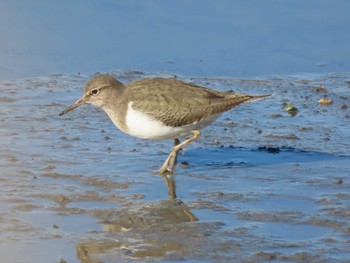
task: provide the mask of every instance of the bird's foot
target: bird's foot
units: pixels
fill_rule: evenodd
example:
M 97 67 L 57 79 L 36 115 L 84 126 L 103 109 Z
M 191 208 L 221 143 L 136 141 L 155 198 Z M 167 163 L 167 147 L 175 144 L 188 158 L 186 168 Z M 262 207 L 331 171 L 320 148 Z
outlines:
M 176 163 L 177 155 L 177 151 L 172 150 L 169 155 L 168 157 L 160 169 L 153 171 L 161 175 L 172 175 L 174 172 L 174 168 Z
M 174 172 L 170 172 L 172 171 L 167 167 L 165 168 L 161 167 L 161 168 L 157 170 L 153 170 L 152 172 L 157 174 L 164 175 L 172 174 Z

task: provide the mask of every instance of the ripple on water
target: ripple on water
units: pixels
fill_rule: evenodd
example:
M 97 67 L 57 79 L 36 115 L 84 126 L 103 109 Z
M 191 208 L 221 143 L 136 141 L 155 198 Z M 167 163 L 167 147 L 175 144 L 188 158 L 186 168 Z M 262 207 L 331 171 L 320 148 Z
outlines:
M 257 228 L 255 231 L 257 234 L 262 235 L 270 239 L 278 240 L 293 241 L 301 241 L 299 242 L 310 240 L 316 240 L 324 237 L 332 232 L 332 228 L 325 227 L 315 226 L 303 224 L 293 224 L 277 222 L 260 222 L 256 224 Z

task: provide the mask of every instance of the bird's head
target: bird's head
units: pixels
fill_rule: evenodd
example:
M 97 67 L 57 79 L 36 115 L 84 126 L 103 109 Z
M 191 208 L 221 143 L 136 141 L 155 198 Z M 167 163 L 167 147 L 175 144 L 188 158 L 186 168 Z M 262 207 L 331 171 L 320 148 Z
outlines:
M 103 108 L 104 105 L 109 101 L 116 90 L 123 88 L 123 84 L 111 76 L 106 74 L 98 74 L 100 75 L 95 75 L 92 79 L 88 81 L 84 89 L 83 96 L 74 103 L 65 109 L 61 113 L 60 111 L 59 117 L 74 109 L 84 104 L 91 104 L 95 106 Z

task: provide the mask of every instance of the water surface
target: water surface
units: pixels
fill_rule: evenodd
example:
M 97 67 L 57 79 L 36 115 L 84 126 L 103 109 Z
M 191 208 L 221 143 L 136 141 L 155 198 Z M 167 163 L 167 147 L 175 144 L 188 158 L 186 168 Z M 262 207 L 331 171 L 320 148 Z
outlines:
M 292 77 L 283 76 L 259 79 L 178 77 L 182 79 L 221 90 L 231 90 L 253 94 L 275 93 L 274 98 L 243 105 L 225 114 L 211 126 L 204 130 L 201 139 L 187 147 L 179 159 L 175 177 L 177 200 L 169 200 L 165 179 L 151 172 L 162 164 L 172 144 L 170 141 L 148 141 L 131 138 L 117 130 L 102 111 L 86 105 L 60 118 L 58 113 L 81 95 L 82 87 L 91 74 L 59 74 L 42 77 L 1 82 L 0 125 L 1 144 L 0 157 L 0 204 L 0 255 L 4 262 L 152 262 L 156 261 L 219 262 L 268 261 L 273 262 L 315 262 L 319 261 L 346 262 L 349 257 L 349 179 L 350 160 L 349 101 L 349 74 L 334 74 Z M 150 76 L 174 76 L 169 74 L 128 71 L 112 71 L 123 82 Z M 282 107 L 287 102 L 299 108 L 294 118 Z M 319 102 L 321 98 L 332 99 L 332 104 L 322 106 Z

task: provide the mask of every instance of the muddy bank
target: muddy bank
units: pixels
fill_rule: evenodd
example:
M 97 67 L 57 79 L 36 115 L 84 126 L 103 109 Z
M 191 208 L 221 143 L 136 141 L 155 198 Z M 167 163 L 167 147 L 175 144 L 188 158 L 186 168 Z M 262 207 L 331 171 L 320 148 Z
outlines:
M 92 107 L 83 107 L 62 118 L 57 115 L 62 109 L 80 96 L 84 83 L 90 76 L 81 74 L 57 75 L 0 83 L 2 93 L 0 97 L 0 129 L 1 139 L 0 162 L 1 171 L 0 222 L 0 254 L 4 262 L 151 262 L 155 261 L 220 262 L 347 262 L 350 257 L 349 241 L 350 229 L 349 221 L 350 129 L 348 124 L 350 117 L 349 101 L 350 73 L 324 75 L 280 76 L 261 79 L 202 78 L 182 79 L 217 89 L 256 94 L 275 93 L 274 97 L 268 100 L 243 105 L 225 114 L 211 126 L 204 130 L 202 138 L 185 149 L 185 154 L 180 156 L 174 181 L 151 173 L 164 161 L 172 143 L 167 141 L 154 142 L 135 139 L 123 134 L 115 128 L 104 113 Z M 123 82 L 150 76 L 181 77 L 173 74 L 120 71 L 112 72 Z M 177 199 L 168 198 L 176 191 Z

